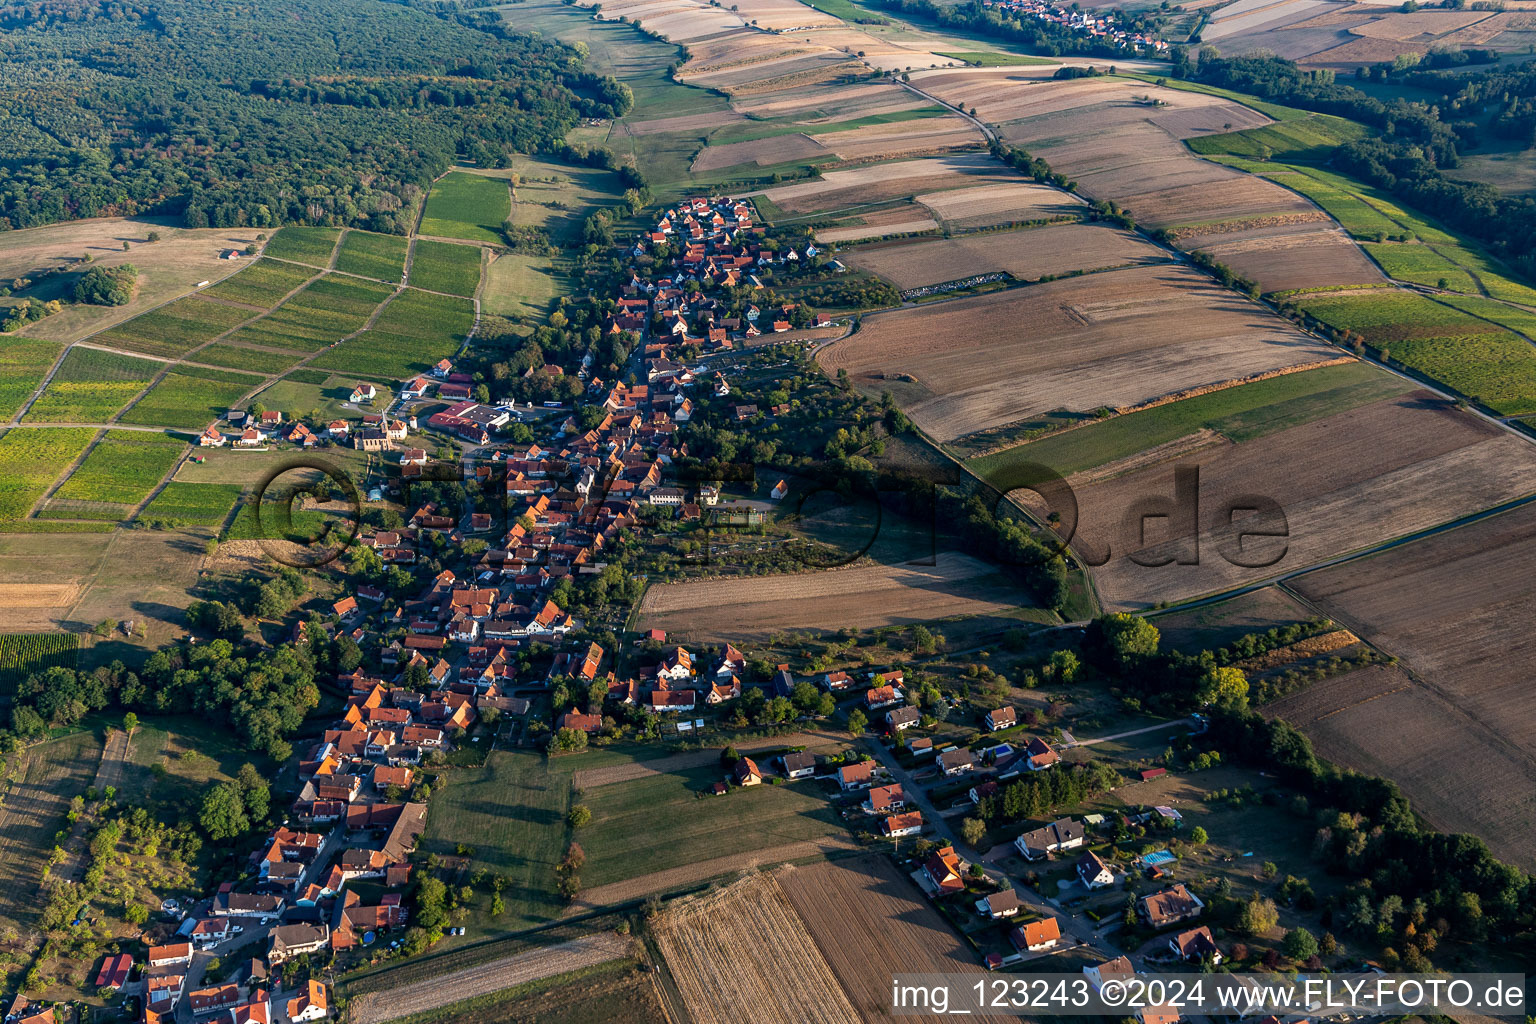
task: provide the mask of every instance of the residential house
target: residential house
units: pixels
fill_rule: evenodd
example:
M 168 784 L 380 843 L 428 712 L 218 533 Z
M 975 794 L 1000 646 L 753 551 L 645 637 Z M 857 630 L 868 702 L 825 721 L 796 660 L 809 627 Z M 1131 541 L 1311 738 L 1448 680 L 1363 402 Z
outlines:
M 789 779 L 798 779 L 813 776 L 815 767 L 815 756 L 806 750 L 785 754 L 782 759 L 785 775 Z
M 226 984 L 219 986 L 187 992 L 187 1001 L 194 1015 L 202 1015 L 231 1007 L 240 1001 L 241 995 L 238 985 Z
M 903 810 L 907 804 L 901 784 L 893 784 L 871 788 L 863 807 L 866 813 L 875 814 L 890 814 Z
M 828 691 L 834 694 L 844 693 L 852 686 L 852 680 L 845 671 L 838 671 L 824 674 L 821 681 Z
M 1019 952 L 1040 952 L 1054 948 L 1062 938 L 1058 919 L 1050 916 L 1037 921 L 1029 922 L 1020 927 L 1013 929 L 1009 939 Z
M 739 757 L 733 772 L 733 780 L 735 784 L 742 787 L 760 785 L 764 779 L 756 763 L 749 757 Z
M 965 886 L 960 859 L 951 846 L 945 846 L 931 854 L 924 863 L 924 870 L 930 883 L 942 894 L 964 891 Z
M 977 901 L 976 905 L 977 912 L 994 920 L 1009 918 L 1017 915 L 1024 907 L 1015 889 L 1010 887 L 991 894 Z
M 286 1004 L 289 1020 L 297 1024 L 325 1019 L 329 1014 L 329 1006 L 328 993 L 325 985 L 311 978 L 306 989 Z
M 938 761 L 943 774 L 947 776 L 955 776 L 974 769 L 974 756 L 969 749 L 959 748 L 944 751 L 940 753 Z
M 1122 982 L 1134 977 L 1135 971 L 1129 959 L 1123 955 L 1099 964 L 1084 967 L 1083 972 L 1096 992 L 1108 981 Z
M 921 718 L 921 713 L 917 708 L 908 706 L 889 710 L 884 717 L 888 731 L 893 733 L 900 732 L 917 724 Z
M 1018 719 L 1016 709 L 1010 706 L 988 711 L 985 717 L 985 724 L 988 731 L 994 732 L 1011 727 L 1017 724 Z
M 926 736 L 911 740 L 908 744 L 908 750 L 916 757 L 928 757 L 935 753 L 934 741 Z M 890 717 L 908 709 L 899 709 L 899 711 L 888 713 L 888 722 Z
M 1026 766 L 1032 771 L 1038 771 L 1053 767 L 1060 761 L 1060 754 L 1047 742 L 1041 738 L 1035 736 L 1025 748 Z
M 1070 818 L 1065 818 L 1021 835 L 1013 842 L 1017 849 L 1028 861 L 1046 858 L 1056 852 L 1082 847 L 1086 840 L 1086 829 L 1084 825 Z
M 271 932 L 268 956 L 269 963 L 275 966 L 290 958 L 315 952 L 327 947 L 329 943 L 329 928 L 324 924 L 291 924 L 277 927 Z
M 602 729 L 602 717 L 598 714 L 584 714 L 573 711 L 568 711 L 561 716 L 557 723 L 557 728 L 562 729 L 569 728 L 592 734 Z
M 684 690 L 676 691 L 659 689 L 652 692 L 648 705 L 649 709 L 654 713 L 670 713 L 690 711 L 696 707 L 697 701 L 697 693 L 692 690 Z
M 120 989 L 127 980 L 133 967 L 133 958 L 127 952 L 105 957 L 96 979 L 94 987 L 98 990 L 103 989 Z
M 902 699 L 902 694 L 893 686 L 888 684 L 876 688 L 872 688 L 865 693 L 865 705 L 871 710 L 888 707 L 897 703 Z
M 377 390 L 373 384 L 367 383 L 357 383 L 349 396 L 349 401 L 355 403 L 372 403 L 377 395 Z
M 864 761 L 854 764 L 846 765 L 839 770 L 839 782 L 841 790 L 845 792 L 869 788 L 873 784 L 875 769 L 875 761 Z
M 1169 949 L 1183 961 L 1201 961 L 1209 957 L 1213 965 L 1219 965 L 1224 957 L 1208 926 L 1202 926 L 1182 932 L 1169 939 Z
M 1087 851 L 1079 858 L 1076 865 L 1076 872 L 1081 883 L 1090 890 L 1113 885 L 1116 879 L 1114 872 L 1092 851 Z
M 911 811 L 886 817 L 882 823 L 882 833 L 889 838 L 897 838 L 920 834 L 923 826 L 923 818 L 920 811 Z
M 1155 928 L 1162 927 L 1198 917 L 1203 910 L 1204 904 L 1198 897 L 1189 892 L 1183 884 L 1177 884 L 1169 889 L 1143 897 L 1137 903 L 1137 912 L 1144 922 Z
M 176 943 L 150 947 L 147 954 L 147 965 L 152 968 L 157 967 L 190 963 L 193 955 L 191 942 Z

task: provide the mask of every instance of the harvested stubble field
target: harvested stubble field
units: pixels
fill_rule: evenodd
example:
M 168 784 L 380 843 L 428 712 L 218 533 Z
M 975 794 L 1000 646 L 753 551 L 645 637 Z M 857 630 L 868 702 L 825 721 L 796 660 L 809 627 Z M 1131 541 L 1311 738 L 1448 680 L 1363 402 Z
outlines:
M 972 976 L 979 981 L 984 975 L 975 955 L 905 875 L 885 856 L 869 856 L 783 870 L 775 877 L 860 1017 L 864 1021 L 889 1019 L 891 975 L 909 973 L 941 973 Z M 987 1024 L 1017 1024 L 1018 1017 L 968 1017 Z M 946 1017 L 917 1016 L 905 1019 L 935 1024 Z
M 888 162 L 826 172 L 814 180 L 769 188 L 761 193 L 784 212 L 794 214 L 834 210 L 947 189 L 993 184 L 1016 184 L 1020 179 L 986 154 L 953 154 L 905 161 Z
M 1108 548 L 1111 560 L 1093 572 L 1106 608 L 1144 609 L 1160 601 L 1176 601 L 1245 584 L 1454 519 L 1536 490 L 1536 452 L 1529 444 L 1427 392 L 1420 391 L 1377 402 L 1239 443 L 1075 488 L 1081 517 L 1073 546 L 1096 559 Z M 1132 553 L 1144 562 L 1177 554 L 1188 559 L 1188 526 L 1150 519 L 1144 546 L 1125 536 L 1123 524 L 1134 505 L 1150 496 L 1174 495 L 1174 468 L 1193 465 L 1199 471 L 1199 564 L 1144 566 L 1131 561 Z M 1283 542 L 1256 537 L 1245 543 L 1237 539 L 1244 519 L 1223 525 L 1223 508 L 1256 493 L 1275 501 L 1283 511 L 1288 532 Z M 1243 561 L 1271 563 L 1247 568 L 1232 564 L 1222 551 L 1242 552 Z M 1413 587 L 1416 596 L 1437 591 Z
M 933 218 L 922 216 L 922 208 L 908 203 L 901 206 L 883 209 L 840 222 L 836 226 L 818 229 L 814 235 L 819 242 L 851 242 L 897 235 L 919 234 L 938 230 L 940 224 Z
M 773 876 L 755 873 L 717 891 L 681 900 L 667 907 L 651 930 L 694 1024 L 779 1024 L 792 1020 L 806 1024 L 861 1024 L 861 1019 L 839 985 L 825 958 L 808 939 L 804 926 Z
M 348 1007 L 349 1020 L 356 1024 L 377 1024 L 431 1011 L 455 1003 L 628 956 L 632 940 L 611 932 L 603 932 L 548 947 L 533 949 L 423 981 L 380 992 L 368 992 L 355 997 Z
M 859 564 L 826 571 L 776 576 L 691 581 L 650 587 L 642 603 L 639 629 L 661 628 L 693 641 L 764 638 L 779 630 L 798 628 L 869 628 L 916 623 L 961 615 L 997 615 L 1024 602 L 1025 596 L 1018 586 L 986 564 L 965 555 L 943 551 L 932 565 L 906 564 Z
M 1398 745 L 1403 754 L 1367 735 L 1353 741 L 1379 757 L 1397 757 L 1442 742 L 1445 715 L 1438 707 L 1449 706 L 1499 741 L 1444 739 L 1468 754 L 1458 771 L 1434 778 L 1429 762 L 1403 783 L 1410 796 L 1423 799 L 1437 826 L 1480 833 L 1503 856 L 1532 867 L 1536 840 L 1536 790 L 1536 713 L 1529 698 L 1527 667 L 1536 653 L 1536 581 L 1528 568 L 1536 548 L 1536 506 L 1526 506 L 1364 559 L 1312 573 L 1293 581 L 1292 588 L 1337 621 L 1394 656 L 1435 699 L 1420 717 L 1427 725 L 1411 746 Z M 1491 775 L 1513 773 L 1510 762 L 1528 777 L 1517 789 Z
M 1185 186 L 1127 194 L 1122 203 L 1134 216 L 1137 222 L 1152 227 L 1170 227 L 1189 222 L 1286 215 L 1311 211 L 1314 206 L 1294 193 L 1267 180 L 1250 175 L 1240 175 L 1217 183 Z
M 916 202 L 927 207 L 945 221 L 961 227 L 975 227 L 1083 214 L 1085 204 L 1068 193 L 1027 182 L 1009 182 L 998 184 L 925 193 L 914 196 Z
M 969 121 L 957 116 L 947 115 L 936 117 L 867 126 L 846 131 L 823 134 L 817 137 L 821 144 L 844 160 L 877 158 L 889 159 L 906 154 L 926 153 L 979 145 L 984 141 L 982 135 Z
M 818 357 L 829 373 L 845 368 L 856 384 L 876 394 L 891 388 L 919 425 L 942 441 L 1061 409 L 1087 413 L 1102 407 L 1127 407 L 1208 385 L 1337 357 L 1337 351 L 1296 331 L 1287 323 L 1184 266 L 1150 266 L 1064 280 L 967 299 L 869 316 L 859 332 L 822 350 Z M 890 379 L 915 378 L 922 391 L 891 387 Z
M 1395 666 L 1373 666 L 1316 683 L 1264 707 L 1264 714 L 1283 719 L 1305 732 L 1319 756 L 1342 767 L 1394 780 L 1432 827 L 1449 833 L 1464 832 L 1481 836 L 1498 857 L 1530 871 L 1536 864 L 1536 771 L 1527 752 L 1514 746 L 1507 735 L 1468 715 L 1455 701 L 1418 682 Z M 1456 771 L 1448 772 L 1425 752 L 1431 749 L 1454 749 L 1467 755 Z
M 803 133 L 795 133 L 771 138 L 706 147 L 695 158 L 691 167 L 692 173 L 705 173 L 748 163 L 764 167 L 795 160 L 813 158 L 830 158 L 835 155 L 819 141 Z
M 1137 264 L 1163 263 L 1168 259 L 1159 248 L 1128 232 L 1100 225 L 1070 224 L 866 248 L 847 252 L 842 257 L 846 263 L 885 278 L 904 290 L 1003 270 L 1019 280 L 1033 280 L 1043 276 Z
M 1341 284 L 1371 285 L 1385 281 L 1381 272 L 1343 232 L 1324 223 L 1310 223 L 1301 225 L 1254 229 L 1249 231 L 1197 237 L 1184 244 L 1185 248 L 1203 250 L 1238 274 L 1255 280 L 1264 292 L 1335 286 Z

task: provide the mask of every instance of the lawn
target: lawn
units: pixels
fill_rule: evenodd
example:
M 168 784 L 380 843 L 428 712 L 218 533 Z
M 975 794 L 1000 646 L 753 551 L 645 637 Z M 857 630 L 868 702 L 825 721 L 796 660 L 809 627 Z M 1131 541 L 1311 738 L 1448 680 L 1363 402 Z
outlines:
M 256 398 L 266 407 L 283 411 L 286 417 L 301 418 L 318 425 L 337 419 L 360 421 L 363 415 L 382 410 L 392 401 L 391 388 L 376 384 L 379 394 L 372 405 L 355 405 L 348 400 L 357 381 L 354 377 L 336 374 L 327 376 L 320 385 L 287 378 L 262 391 Z
M 278 373 L 298 362 L 302 356 L 291 352 L 280 352 L 225 343 L 217 343 L 198 350 L 193 361 L 218 366 L 267 374 Z
M 488 314 L 512 317 L 533 317 L 542 319 L 567 283 L 548 258 L 518 254 L 501 254 L 489 264 L 481 299 L 483 310 Z
M 937 52 L 941 56 L 962 61 L 974 66 L 993 67 L 997 66 L 1052 65 L 1060 62 L 1047 58 L 991 51 L 963 51 L 961 52 Z
M 143 500 L 176 464 L 188 447 L 185 441 L 167 436 L 135 431 L 109 431 L 55 494 L 61 499 L 134 505 Z
M 435 183 L 429 196 L 419 234 L 498 244 L 503 241 L 500 229 L 510 213 L 510 196 L 507 179 L 456 171 L 447 174 Z
M 54 378 L 24 417 L 27 422 L 105 422 L 145 388 L 164 368 L 164 364 L 145 359 L 76 346 L 69 351 Z
M 460 843 L 475 848 L 474 866 L 501 874 L 509 880 L 503 894 L 508 910 L 496 923 L 511 931 L 557 918 L 565 906 L 555 889 L 555 868 L 565 850 L 568 828 L 565 819 L 572 799 L 569 771 L 549 767 L 543 755 L 521 750 L 496 750 L 489 753 L 484 767 L 451 769 L 445 785 L 436 788 L 431 804 L 422 848 L 436 854 L 453 854 Z
M 192 483 L 173 481 L 140 513 L 139 521 L 157 521 L 166 525 L 222 526 L 244 490 L 240 484 Z
M 139 352 L 154 356 L 177 357 L 227 331 L 256 314 L 255 310 L 206 300 L 192 295 L 138 316 L 92 338 L 92 342 L 105 346 Z
M 121 422 L 200 430 L 224 414 L 236 400 L 260 383 L 259 379 L 245 375 L 229 374 L 224 379 L 211 379 L 201 375 L 219 372 L 186 368 L 184 372 L 170 373 L 121 417 Z
M 388 304 L 371 329 L 346 343 L 318 357 L 311 365 L 317 369 L 327 369 L 400 379 L 425 371 L 437 362 L 456 353 L 474 322 L 474 312 L 469 300 L 407 289 L 397 298 Z
M 704 860 L 744 853 L 838 833 L 843 828 L 823 793 L 813 785 L 764 785 L 733 791 L 725 797 L 704 796 L 702 791 L 723 777 L 718 764 L 595 788 L 581 799 L 593 812 L 593 822 L 577 835 L 589 859 L 581 877 L 587 889 Z
M 336 275 L 327 275 L 314 282 L 267 315 L 231 335 L 229 341 L 313 352 L 332 344 L 361 328 L 373 312 L 393 291 L 392 286 Z
M 1057 433 L 1005 451 L 968 460 L 967 465 L 983 477 L 1019 460 L 1046 465 L 1065 475 L 1099 466 L 1187 435 L 1202 428 L 1214 430 L 1239 443 L 1346 409 L 1407 392 L 1414 386 L 1365 363 L 1347 363 L 1275 377 L 1194 397 Z
M 372 233 L 354 229 L 348 231 L 342 241 L 336 262 L 336 270 L 343 272 L 390 282 L 400 282 L 409 241 L 401 236 Z
M 315 275 L 315 270 L 274 260 L 258 260 L 245 269 L 206 290 L 202 294 L 230 302 L 242 303 L 264 309 L 274 306 L 287 294 Z
M 8 420 L 32 395 L 62 351 L 61 343 L 49 341 L 40 341 L 23 337 L 8 338 L 0 349 L 0 420 Z
M 322 268 L 328 266 L 340 233 L 339 229 L 333 228 L 292 225 L 279 229 L 265 245 L 263 255 Z
M 623 190 L 616 173 L 610 171 L 572 166 L 518 155 L 513 160 L 513 171 L 519 175 L 519 181 L 514 193 L 510 221 L 516 226 L 531 226 L 543 228 L 557 244 L 577 237 L 582 223 L 596 206 L 609 205 Z M 686 111 L 665 108 L 646 115 L 651 117 L 676 116 Z
M 418 239 L 414 246 L 410 276 L 410 284 L 418 288 L 461 296 L 473 296 L 480 280 L 481 251 L 479 247 Z

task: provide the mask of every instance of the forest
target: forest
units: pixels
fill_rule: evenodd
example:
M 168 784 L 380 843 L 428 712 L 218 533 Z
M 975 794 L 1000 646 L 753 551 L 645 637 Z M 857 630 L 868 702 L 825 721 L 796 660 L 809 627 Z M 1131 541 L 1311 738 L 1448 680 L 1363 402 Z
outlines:
M 269 0 L 257 6 L 230 0 L 35 0 L 0 4 L 0 86 L 9 146 L 0 161 L 0 229 L 31 227 L 81 217 L 156 213 L 181 216 L 187 227 L 272 227 L 283 223 L 344 224 L 397 233 L 407 228 L 431 181 L 459 157 L 501 167 L 512 153 L 554 152 L 580 118 L 622 115 L 632 102 L 627 86 L 582 71 L 580 54 L 555 42 L 504 34 L 475 11 L 433 13 L 382 0 Z

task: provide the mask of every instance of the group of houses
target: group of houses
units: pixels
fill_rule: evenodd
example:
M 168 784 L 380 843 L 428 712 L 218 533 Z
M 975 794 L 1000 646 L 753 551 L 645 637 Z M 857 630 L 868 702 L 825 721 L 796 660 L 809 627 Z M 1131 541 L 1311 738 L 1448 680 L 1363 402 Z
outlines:
M 406 439 L 417 424 L 414 416 L 390 418 L 382 414 L 365 414 L 356 428 L 348 419 L 337 419 L 313 426 L 297 419 L 286 419 L 281 410 L 266 410 L 254 415 L 234 409 L 225 416 L 232 429 L 228 432 L 221 430 L 217 423 L 209 425 L 197 440 L 201 448 L 221 448 L 227 445 L 239 449 L 263 449 L 275 444 L 287 444 L 302 449 L 312 449 L 325 444 L 350 444 L 359 450 L 385 450 Z M 376 392 L 373 384 L 359 384 L 353 389 L 354 400 L 366 392 L 370 397 Z
M 1169 43 L 1144 32 L 1127 28 L 1118 12 L 1111 10 L 1084 10 L 1074 4 L 1065 6 L 1046 0 L 982 0 L 982 8 L 1056 25 L 1079 34 L 1125 46 L 1160 53 L 1168 51 Z

